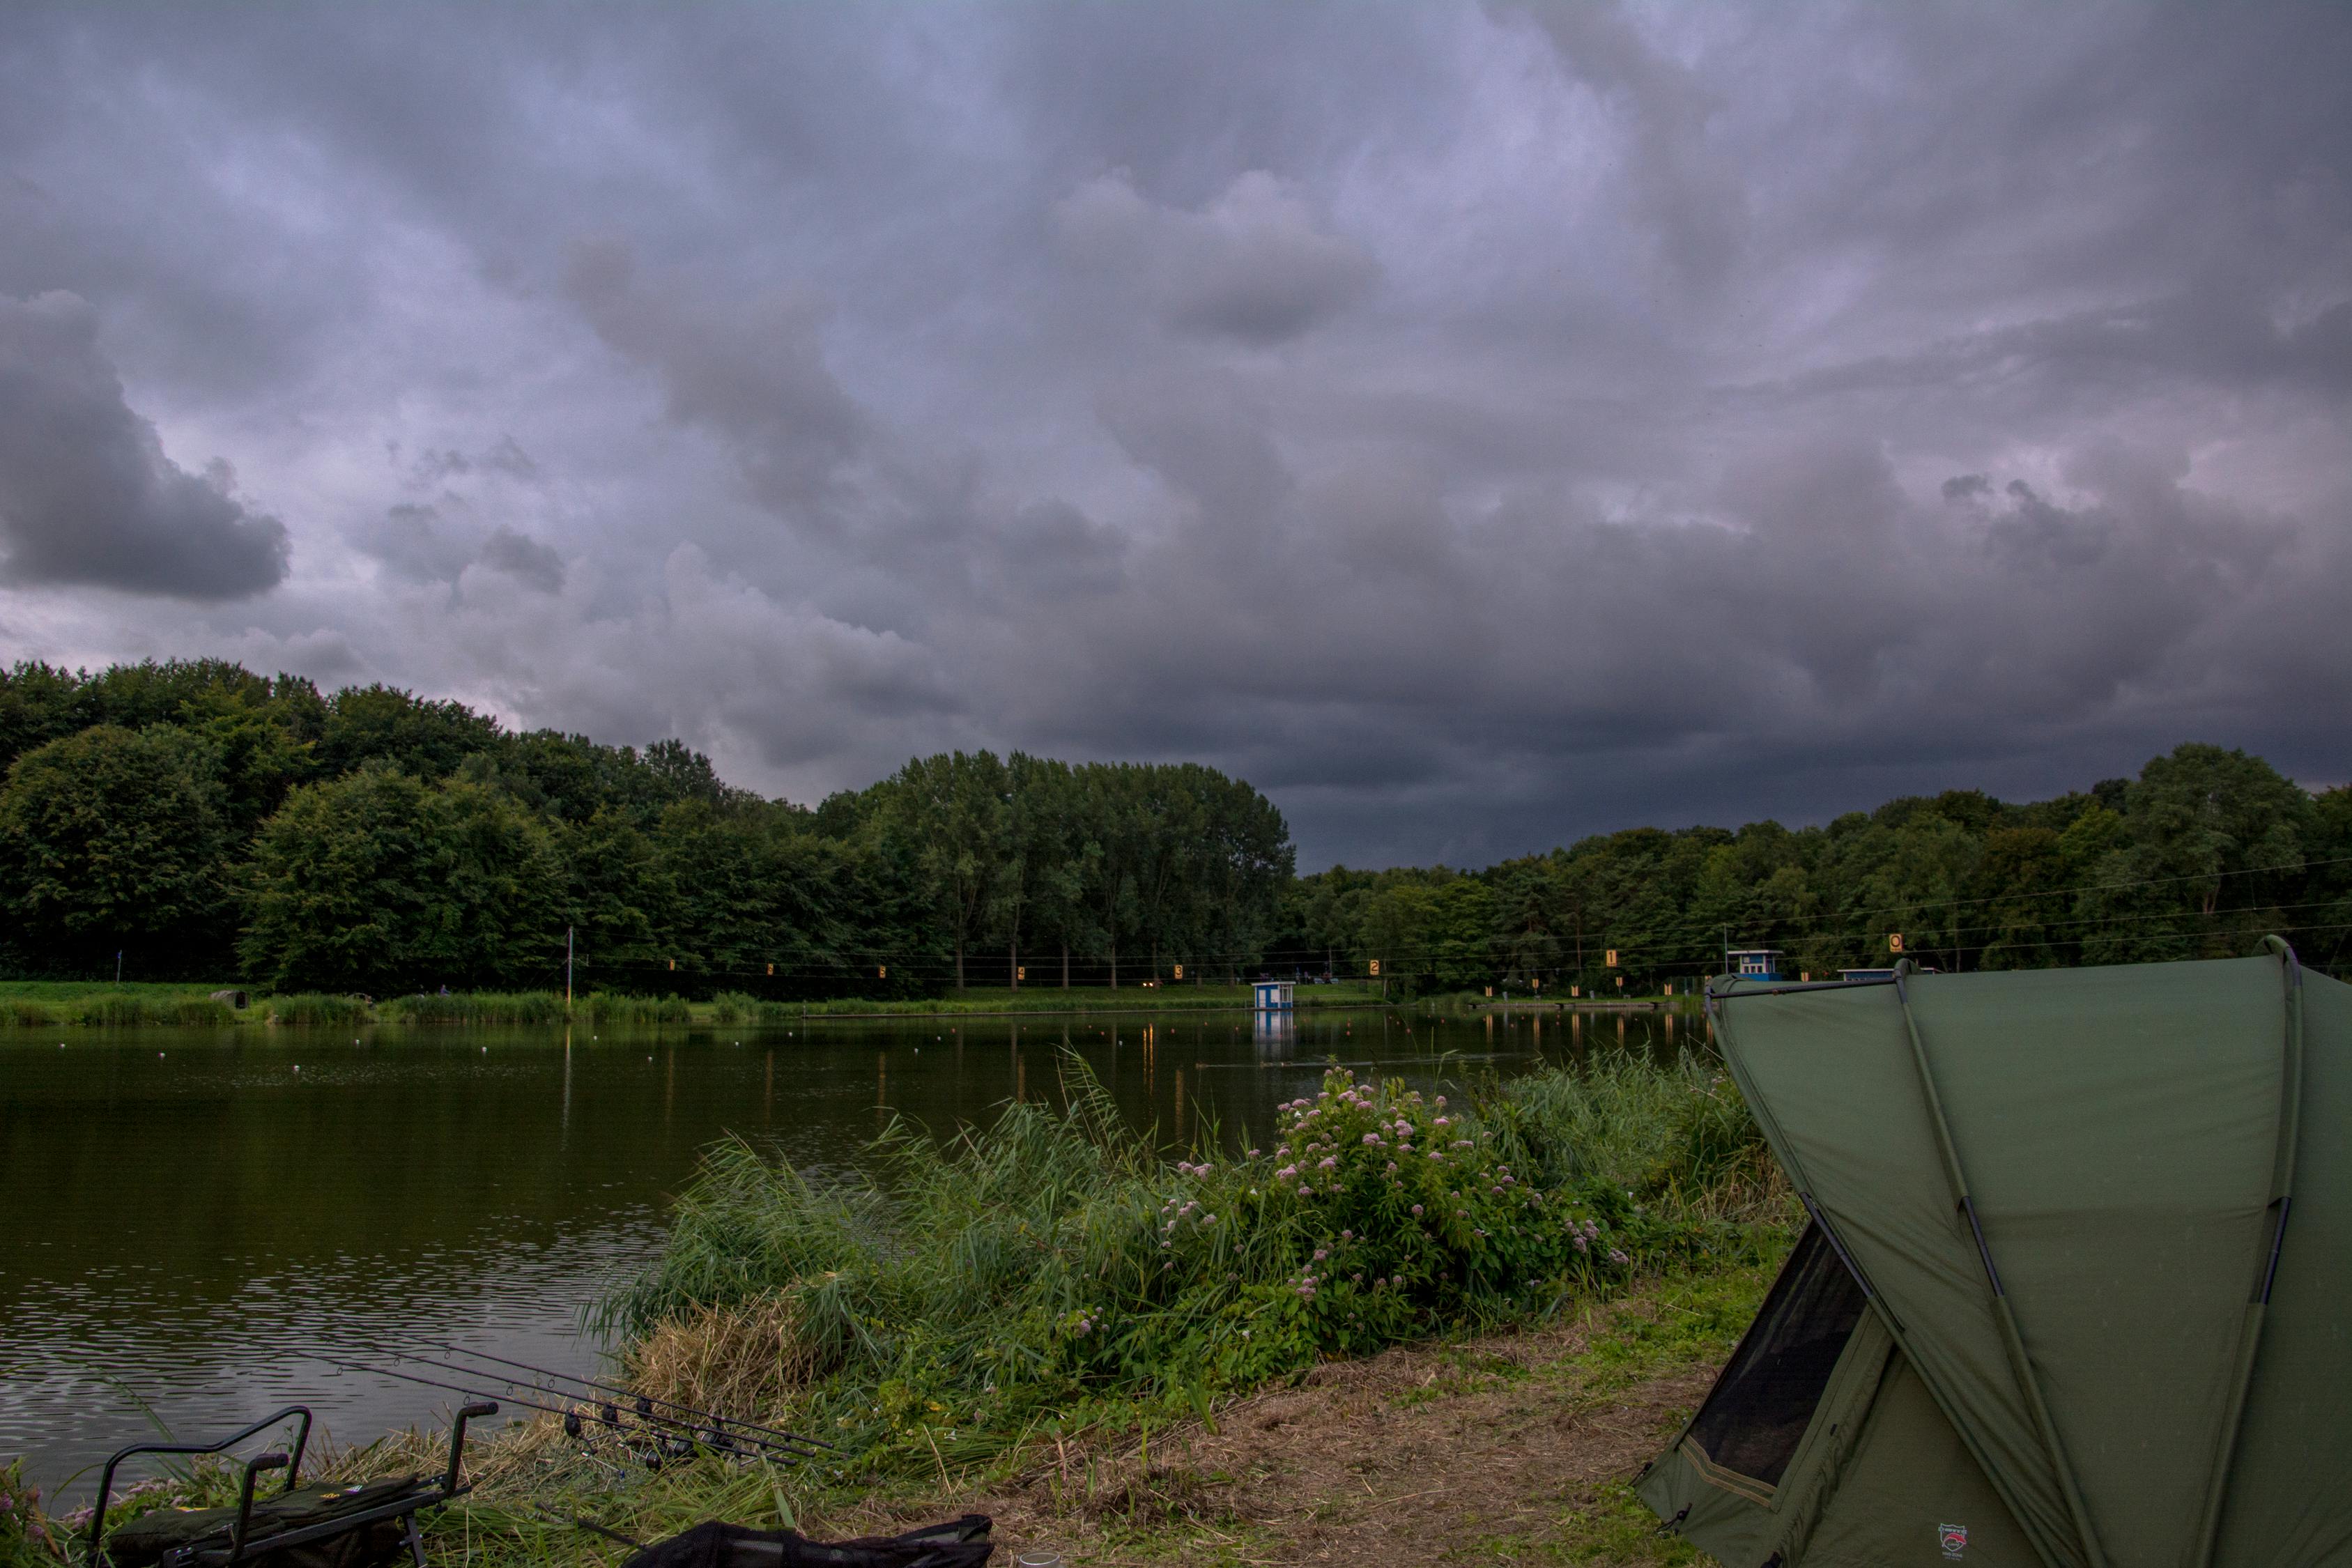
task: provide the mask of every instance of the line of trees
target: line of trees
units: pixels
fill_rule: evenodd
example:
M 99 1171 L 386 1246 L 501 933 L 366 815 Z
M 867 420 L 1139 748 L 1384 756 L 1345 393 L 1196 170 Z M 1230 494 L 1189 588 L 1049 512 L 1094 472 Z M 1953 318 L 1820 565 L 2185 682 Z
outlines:
M 1838 969 L 1887 964 L 1895 935 L 1914 962 L 1948 970 L 2024 968 L 2243 954 L 2263 932 L 2287 934 L 2305 961 L 2334 969 L 2352 959 L 2352 788 L 2307 792 L 2254 755 L 2188 743 L 2149 762 L 2137 776 L 2038 802 L 2011 805 L 1973 790 L 1902 799 L 1800 830 L 1765 820 L 1740 828 L 1631 829 L 1465 873 L 1441 867 L 1368 872 L 1339 868 L 1297 880 L 1276 943 L 1301 967 L 1361 974 L 1374 957 L 1407 987 L 1542 986 L 1549 991 L 1650 993 L 1722 971 L 1726 948 L 1780 948 L 1783 973 L 1833 978 Z
M 1202 766 L 1081 765 L 985 752 L 917 759 L 891 778 L 810 809 L 723 784 L 704 757 L 672 740 L 639 751 L 551 731 L 514 733 L 465 706 L 371 685 L 323 694 L 309 681 L 214 660 L 116 666 L 93 674 L 23 663 L 0 679 L 0 965 L 16 976 L 100 977 L 189 978 L 240 974 L 273 989 L 399 990 L 561 984 L 569 942 L 581 984 L 642 990 L 745 989 L 780 996 L 919 992 L 964 978 L 983 946 L 987 980 L 1018 979 L 1031 952 L 1052 952 L 1062 983 L 1152 979 L 1175 963 L 1264 949 L 1294 868 L 1282 816 L 1249 786 Z
M 0 677 L 0 971 L 27 976 L 134 979 L 243 977 L 277 989 L 367 990 L 560 985 L 570 932 L 583 985 L 644 991 L 744 989 L 779 996 L 915 994 L 953 984 L 1087 984 L 1369 973 L 1373 960 L 1402 991 L 1513 986 L 1645 993 L 1720 970 L 1725 947 L 1778 947 L 1799 973 L 1885 963 L 1893 934 L 1917 961 L 1958 970 L 2221 955 L 2276 930 L 2323 967 L 2352 960 L 2352 789 L 2309 793 L 2250 754 L 2192 743 L 2150 762 L 2137 777 L 2024 805 L 1967 791 L 1902 799 L 1815 827 L 1633 829 L 1465 873 L 1443 867 L 1297 875 L 1282 815 L 1250 786 L 1200 765 L 1080 764 L 984 752 L 917 758 L 889 778 L 808 808 L 725 785 L 705 758 L 672 740 L 639 751 L 547 731 L 516 734 L 465 706 L 372 685 L 336 691 L 214 660 L 71 671 L 24 663 Z

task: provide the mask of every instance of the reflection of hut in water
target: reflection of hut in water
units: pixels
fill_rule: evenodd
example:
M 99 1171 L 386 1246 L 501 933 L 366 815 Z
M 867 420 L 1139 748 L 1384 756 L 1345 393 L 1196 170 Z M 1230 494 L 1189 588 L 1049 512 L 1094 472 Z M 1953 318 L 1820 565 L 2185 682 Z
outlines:
M 1261 1009 L 1254 1015 L 1253 1043 L 1260 1056 L 1273 1059 L 1288 1059 L 1295 1043 L 1295 1025 L 1293 1013 L 1281 1009 Z

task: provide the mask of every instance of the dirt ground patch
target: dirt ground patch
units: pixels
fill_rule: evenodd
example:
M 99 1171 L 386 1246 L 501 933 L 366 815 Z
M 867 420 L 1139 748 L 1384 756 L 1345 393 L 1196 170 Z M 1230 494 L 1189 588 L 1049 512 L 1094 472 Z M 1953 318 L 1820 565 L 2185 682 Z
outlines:
M 1700 1562 L 1685 1544 L 1654 1537 L 1654 1521 L 1631 1495 L 1628 1484 L 1701 1399 L 1753 1299 L 1687 1304 L 1672 1288 L 1655 1287 L 1570 1323 L 1450 1344 L 1395 1349 L 1364 1361 L 1324 1364 L 1299 1380 L 1219 1408 L 1213 1425 L 1191 1422 L 1114 1444 L 1050 1443 L 1012 1483 L 981 1491 L 950 1488 L 933 1500 L 854 1518 L 804 1521 L 829 1532 L 902 1527 L 969 1510 L 992 1514 L 1006 1563 L 1042 1545 L 1072 1564 L 1200 1563 L 1268 1565 L 1393 1563 L 1648 1564 Z

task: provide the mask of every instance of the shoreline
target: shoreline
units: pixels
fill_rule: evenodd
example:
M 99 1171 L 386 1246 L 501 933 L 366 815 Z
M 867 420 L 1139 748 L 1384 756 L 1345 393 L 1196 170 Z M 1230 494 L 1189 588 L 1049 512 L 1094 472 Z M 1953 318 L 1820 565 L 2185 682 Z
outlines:
M 790 1028 L 846 1020 L 981 1019 L 1228 1015 L 1283 1017 L 1369 1011 L 1442 1011 L 1469 1016 L 1548 1012 L 1610 1014 L 1696 1012 L 1696 997 L 1496 1002 L 1460 994 L 1382 997 L 1350 984 L 1330 987 L 1332 995 L 1299 995 L 1289 1009 L 1258 1010 L 1244 987 L 1213 987 L 1225 994 L 1192 999 L 1168 994 L 1171 987 L 1134 987 L 1135 995 L 1104 987 L 1051 991 L 1036 1004 L 1022 1005 L 1004 994 L 960 998 L 839 998 L 801 1003 L 726 994 L 706 1000 L 589 993 L 566 1006 L 561 992 L 463 992 L 371 997 L 320 993 L 273 994 L 238 986 L 132 982 L 115 986 L 77 982 L 0 981 L 0 1029 L 160 1027 L 436 1027 L 488 1026 Z

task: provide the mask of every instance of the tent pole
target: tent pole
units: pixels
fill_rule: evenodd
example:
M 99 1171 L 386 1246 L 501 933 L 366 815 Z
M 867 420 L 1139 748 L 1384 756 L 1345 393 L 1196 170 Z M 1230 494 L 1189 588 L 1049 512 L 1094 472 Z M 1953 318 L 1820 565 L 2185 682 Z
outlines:
M 2105 1559 L 2093 1529 L 2081 1491 L 2025 1350 L 2020 1331 L 1981 1227 L 1907 994 L 1906 978 L 1914 967 L 1907 957 L 1896 963 L 1894 983 L 1905 1021 L 1917 1076 L 1956 1205 L 1967 1220 L 1990 1286 L 1996 1321 L 2015 1377 L 2054 1468 L 2085 1558 L 2093 1568 L 2103 1568 Z
M 2273 934 L 2264 939 L 2264 949 L 2281 958 L 2284 1016 L 2283 1072 L 2270 1194 L 2264 1213 L 2271 1222 L 2263 1237 L 2252 1292 L 2242 1317 L 2230 1407 L 2223 1425 L 2203 1506 L 2196 1565 L 2208 1568 L 2216 1548 L 2220 1522 L 2291 1203 L 2293 1174 L 2298 1142 L 2304 1050 L 2302 977 L 2298 959 L 2286 941 Z

